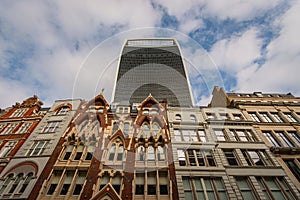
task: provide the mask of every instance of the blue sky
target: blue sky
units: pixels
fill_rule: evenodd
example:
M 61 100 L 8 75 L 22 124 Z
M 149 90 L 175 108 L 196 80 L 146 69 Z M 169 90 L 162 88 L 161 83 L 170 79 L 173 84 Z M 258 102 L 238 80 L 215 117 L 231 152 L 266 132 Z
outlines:
M 5 108 L 35 94 L 39 96 L 46 106 L 51 106 L 54 100 L 59 99 L 79 98 L 88 99 L 96 95 L 103 89 L 105 97 L 110 101 L 113 88 L 118 57 L 125 38 L 148 37 L 176 37 L 182 47 L 182 51 L 189 72 L 192 89 L 196 105 L 205 105 L 209 102 L 211 91 L 214 85 L 224 87 L 226 91 L 249 92 L 260 91 L 264 92 L 291 93 L 300 97 L 299 77 L 300 49 L 300 0 L 243 1 L 237 0 L 161 0 L 143 1 L 137 0 L 121 1 L 117 0 L 107 1 L 55 1 L 25 0 L 21 1 L 1 0 L 0 8 L 0 108 Z

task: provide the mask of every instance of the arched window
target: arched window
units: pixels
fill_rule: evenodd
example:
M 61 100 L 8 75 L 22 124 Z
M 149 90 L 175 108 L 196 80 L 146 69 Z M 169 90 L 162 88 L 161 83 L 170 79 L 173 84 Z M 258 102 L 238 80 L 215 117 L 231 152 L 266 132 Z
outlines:
M 109 160 L 112 161 L 114 160 L 114 158 L 116 150 L 116 146 L 117 145 L 113 144 L 112 145 L 109 152 Z
M 165 150 L 162 146 L 158 146 L 157 150 L 158 158 L 159 161 L 164 161 L 165 159 Z
M 31 172 L 26 175 L 28 176 L 26 176 L 21 188 L 19 191 L 19 193 L 23 193 L 26 189 L 28 185 L 33 178 L 33 173 Z
M 9 191 L 10 194 L 14 193 L 15 190 L 19 184 L 23 177 L 23 173 L 21 173 L 16 176 L 18 177 L 16 177 L 14 182 L 12 186 Z
M 118 143 L 113 143 L 110 148 L 108 158 L 109 161 L 121 161 L 123 160 L 124 152 L 124 148 L 122 143 L 116 142 Z
M 143 133 L 145 137 L 150 137 L 150 131 L 149 124 L 148 123 L 144 123 L 142 127 Z
M 11 181 L 13 177 L 13 174 L 12 173 L 10 174 L 6 177 L 2 186 L 0 190 L 0 194 L 2 194 L 7 187 Z
M 176 114 L 175 117 L 176 122 L 177 121 L 181 121 L 181 115 L 180 114 Z
M 148 146 L 147 157 L 149 161 L 154 161 L 155 159 L 155 151 L 153 147 L 154 146 Z
M 194 122 L 197 122 L 196 116 L 194 115 L 190 115 L 190 120 Z
M 152 127 L 153 135 L 157 135 L 158 134 L 160 130 L 160 127 L 155 121 L 152 125 Z
M 140 161 L 144 161 L 145 159 L 145 148 L 143 146 L 139 146 L 137 150 L 137 160 Z

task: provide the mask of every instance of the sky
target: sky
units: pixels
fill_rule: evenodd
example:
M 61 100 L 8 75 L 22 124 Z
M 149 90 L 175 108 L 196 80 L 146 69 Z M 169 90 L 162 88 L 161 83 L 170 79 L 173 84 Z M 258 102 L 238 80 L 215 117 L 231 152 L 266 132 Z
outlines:
M 107 1 L 55 0 L 24 0 L 20 1 L 0 0 L 0 108 L 5 108 L 36 94 L 43 101 L 45 106 L 51 106 L 55 100 L 77 98 L 88 100 L 101 92 L 111 103 L 119 55 L 124 42 L 128 38 L 161 37 L 170 37 L 178 39 L 187 68 L 190 83 L 195 105 L 207 105 L 211 97 L 212 88 L 216 85 L 222 87 L 229 92 L 235 92 L 252 93 L 256 91 L 261 91 L 267 93 L 291 93 L 296 96 L 300 96 L 299 66 L 300 62 L 300 0 L 270 0 L 266 1 L 238 0 L 156 0 L 149 1 L 131 0 L 126 1 L 116 0 Z

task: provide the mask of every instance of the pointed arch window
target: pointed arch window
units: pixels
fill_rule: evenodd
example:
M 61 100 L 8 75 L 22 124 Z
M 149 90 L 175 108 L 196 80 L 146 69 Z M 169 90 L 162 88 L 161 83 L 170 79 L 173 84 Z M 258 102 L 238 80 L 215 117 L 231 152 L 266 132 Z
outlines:
M 150 137 L 150 128 L 148 123 L 144 123 L 142 127 L 143 133 L 145 137 Z
M 155 159 L 155 150 L 153 146 L 148 146 L 147 150 L 148 150 L 147 154 L 148 158 L 148 161 L 154 161 Z
M 117 143 L 113 143 L 110 148 L 108 158 L 109 161 L 121 161 L 123 160 L 124 152 L 124 147 L 122 143 L 118 142 Z
M 153 135 L 157 135 L 158 134 L 160 130 L 160 127 L 155 121 L 152 126 Z
M 137 150 L 137 160 L 140 161 L 144 161 L 145 159 L 145 148 L 143 146 L 139 146 Z
M 28 176 L 26 176 L 21 188 L 19 191 L 19 193 L 23 193 L 26 189 L 30 182 L 33 178 L 33 173 L 31 172 L 26 175 Z
M 158 146 L 157 150 L 158 160 L 159 161 L 164 161 L 165 159 L 165 148 L 161 146 Z

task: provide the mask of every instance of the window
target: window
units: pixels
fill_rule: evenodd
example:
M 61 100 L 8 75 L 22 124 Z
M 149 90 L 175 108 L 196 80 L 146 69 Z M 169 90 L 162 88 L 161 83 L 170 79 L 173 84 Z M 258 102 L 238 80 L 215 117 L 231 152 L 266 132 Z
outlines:
M 224 200 L 228 199 L 224 183 L 223 182 L 222 178 L 218 177 L 213 178 L 207 177 L 182 177 L 185 197 L 185 199 L 190 200 L 194 199 L 194 196 L 196 196 L 198 200 L 202 199 L 209 200 L 213 200 L 217 199 L 220 200 Z
M 119 123 L 118 122 L 114 122 L 113 124 L 112 133 L 113 135 L 119 128 Z
M 225 149 L 223 150 L 226 158 L 228 162 L 228 164 L 233 166 L 238 165 L 237 159 L 236 158 L 234 154 L 234 151 L 231 149 Z
M 205 130 L 188 129 L 174 129 L 174 137 L 175 141 L 182 142 L 180 141 L 191 142 L 206 142 L 206 135 L 204 131 Z
M 283 161 L 285 162 L 285 163 L 293 174 L 298 181 L 299 183 L 300 181 L 300 168 L 298 167 L 296 162 L 294 161 L 296 160 L 292 160 L 288 159 Z
M 3 130 L 6 125 L 7 124 L 4 123 L 0 124 L 0 132 Z
M 180 149 L 178 151 L 177 149 L 179 164 L 181 166 L 186 166 L 186 164 L 185 151 Z
M 271 166 L 272 164 L 268 156 L 264 150 L 241 150 L 249 166 Z
M 232 136 L 234 141 L 240 141 L 245 142 L 249 141 L 253 142 L 251 141 L 256 141 L 256 140 L 251 130 L 236 130 L 232 129 L 231 128 L 230 133 Z
M 296 144 L 298 144 L 299 147 L 300 144 L 300 138 L 298 134 L 297 135 L 296 131 L 288 131 L 288 135 L 293 139 Z
M 68 170 L 67 172 L 66 170 L 65 176 L 62 187 L 60 193 L 60 195 L 66 195 L 71 185 L 75 172 L 74 170 Z
M 220 116 L 221 120 L 228 120 L 229 118 L 227 113 L 220 113 Z
M 48 144 L 49 144 L 49 141 L 43 140 L 39 141 L 34 141 L 29 150 L 27 151 L 26 156 L 35 156 L 42 155 L 46 149 Z
M 67 113 L 70 109 L 68 106 L 64 106 L 58 110 L 56 114 L 57 115 L 66 115 Z
M 277 141 L 273 136 L 270 131 L 263 131 L 263 134 L 272 145 L 276 147 L 280 147 L 279 143 Z
M 276 121 L 277 122 L 282 122 L 280 123 L 284 122 L 281 117 L 280 117 L 278 113 L 271 113 L 271 114 Z
M 145 195 L 145 185 L 147 188 L 147 195 L 154 195 L 158 194 L 163 195 L 168 195 L 169 191 L 168 184 L 169 182 L 168 173 L 169 172 L 161 170 L 163 171 L 153 171 L 145 173 L 144 172 L 138 173 L 139 172 L 136 173 L 135 186 L 135 194 L 138 195 Z M 159 187 L 159 192 L 158 190 Z
M 104 174 L 101 178 L 99 190 L 100 190 L 105 187 L 105 185 L 109 183 L 110 181 L 110 176 L 106 173 L 104 173 Z
M 137 149 L 137 160 L 140 161 L 144 161 L 145 159 L 145 148 L 143 146 L 139 146 Z
M 0 194 L 4 194 L 3 193 L 12 180 L 14 175 L 13 174 L 9 174 L 5 179 L 3 184 L 0 190 Z
M 276 131 L 275 134 L 285 147 L 294 147 L 294 146 L 291 142 L 285 135 L 281 130 L 280 132 Z
M 265 122 L 272 122 L 271 118 L 267 115 L 269 114 L 262 112 L 264 113 L 260 113 Z
M 121 191 L 120 188 L 121 190 L 122 176 L 118 173 L 116 176 L 112 177 L 112 185 L 115 190 L 119 195 Z
M 260 120 L 255 112 L 251 112 L 253 113 L 249 113 L 250 116 L 252 120 L 256 122 L 260 122 Z
M 193 166 L 216 166 L 211 150 L 205 150 L 193 149 L 189 149 L 186 151 L 179 149 L 178 151 L 179 165 L 182 166 L 188 165 Z
M 26 176 L 21 188 L 19 191 L 19 193 L 21 193 L 25 192 L 26 189 L 28 185 L 33 178 L 33 173 L 31 172 L 26 175 L 28 176 Z
M 297 122 L 297 121 L 291 113 L 284 113 L 284 114 L 288 119 L 290 122 Z
M 196 116 L 194 115 L 190 115 L 190 120 L 194 122 L 197 122 Z
M 214 129 L 214 131 L 217 141 L 226 141 L 226 139 L 225 135 L 224 130 L 218 129 Z
M 13 124 L 9 124 L 4 130 L 5 131 L 2 131 L 1 135 L 4 135 L 11 134 L 16 127 L 17 125 L 17 123 L 11 123 Z
M 51 122 L 48 122 L 48 123 L 45 127 L 43 131 L 43 133 L 54 133 L 58 127 L 60 123 L 59 121 L 55 121 Z
M 150 137 L 150 128 L 148 123 L 143 123 L 142 128 L 143 135 L 147 138 Z
M 8 141 L 2 149 L 1 149 L 0 153 L 0 157 L 5 157 L 9 155 L 9 154 L 15 146 L 17 143 L 17 141 Z
M 130 123 L 126 122 L 124 124 L 123 134 L 124 132 L 125 137 L 128 137 L 130 125 Z
M 18 109 L 14 111 L 14 113 L 9 117 L 22 117 L 28 109 L 26 108 L 20 108 L 22 109 Z
M 234 121 L 235 120 L 242 120 L 243 118 L 241 114 L 233 114 Z
M 83 147 L 83 145 L 79 145 L 78 147 L 77 145 L 76 152 L 74 159 L 75 160 L 80 160 L 82 156 L 83 152 L 84 145 Z
M 63 159 L 63 160 L 67 160 L 71 158 L 70 157 L 72 153 L 74 146 L 75 145 L 68 145 L 65 149 L 65 153 Z
M 62 174 L 62 170 L 54 170 L 52 174 L 51 179 L 49 182 L 50 184 L 48 188 L 47 195 L 52 195 L 54 192 L 59 182 L 59 181 L 62 177 L 61 178 Z
M 115 142 L 117 143 L 113 143 L 110 148 L 108 158 L 109 161 L 122 161 L 123 159 L 123 155 L 124 151 L 123 144 L 119 142 Z
M 152 125 L 152 131 L 153 135 L 157 135 L 159 133 L 161 128 L 160 127 L 155 121 Z
M 129 107 L 118 107 L 117 110 L 118 113 L 129 113 Z
M 237 185 L 244 199 L 250 200 L 254 200 L 256 199 L 253 193 L 254 193 L 252 187 L 249 182 L 247 178 L 248 177 L 235 177 L 236 181 L 237 181 Z
M 136 179 L 135 184 L 136 182 L 135 189 L 135 194 L 138 195 L 143 195 L 144 193 L 145 176 L 145 173 L 137 173 L 136 175 Z
M 23 134 L 27 133 L 27 132 L 31 126 L 33 124 L 31 123 L 23 123 L 16 132 L 16 134 Z
M 176 114 L 175 117 L 175 121 L 181 121 L 181 115 L 180 114 Z
M 275 177 L 256 177 L 257 180 L 264 194 L 267 199 L 296 199 L 290 191 L 286 183 L 283 179 L 282 177 L 277 178 Z
M 73 192 L 73 195 L 80 195 L 81 191 L 82 190 L 85 179 L 86 179 L 87 171 L 79 171 L 78 174 L 78 176 L 76 180 Z
M 206 113 L 207 117 L 207 119 L 216 119 L 216 115 L 213 113 Z
M 23 173 L 19 173 L 21 174 L 18 174 L 16 178 L 15 179 L 15 180 L 12 185 L 8 193 L 12 194 L 12 192 L 13 194 L 15 190 L 19 184 L 23 177 Z
M 136 160 L 139 161 L 144 161 L 145 159 L 146 151 L 147 153 L 147 160 L 150 161 L 162 161 L 166 160 L 166 155 L 165 148 L 161 146 L 155 147 L 154 147 L 150 145 L 146 148 L 142 146 L 139 146 L 137 149 L 136 156 Z

